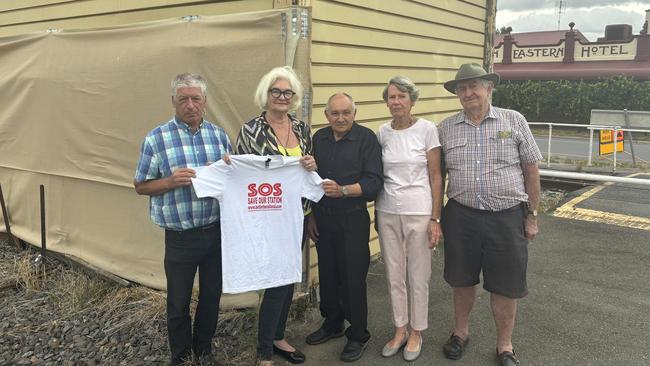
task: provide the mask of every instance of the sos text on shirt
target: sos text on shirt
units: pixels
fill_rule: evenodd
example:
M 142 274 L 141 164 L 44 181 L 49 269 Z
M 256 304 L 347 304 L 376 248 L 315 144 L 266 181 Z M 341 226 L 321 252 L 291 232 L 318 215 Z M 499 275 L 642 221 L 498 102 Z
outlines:
M 282 210 L 282 183 L 262 183 L 260 184 L 252 183 L 247 185 L 248 191 L 247 195 L 248 197 L 248 211 Z

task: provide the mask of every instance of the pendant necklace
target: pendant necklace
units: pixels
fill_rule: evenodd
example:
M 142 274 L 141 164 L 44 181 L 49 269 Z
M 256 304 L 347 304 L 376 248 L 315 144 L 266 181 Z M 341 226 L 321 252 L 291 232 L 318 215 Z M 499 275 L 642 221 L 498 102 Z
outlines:
M 283 145 L 281 140 L 278 140 L 280 144 L 283 148 L 284 152 L 283 156 L 288 156 L 289 154 L 288 148 L 287 146 L 289 141 L 290 135 L 292 128 L 291 124 L 291 120 L 289 120 L 289 124 L 287 132 L 287 135 L 284 143 Z

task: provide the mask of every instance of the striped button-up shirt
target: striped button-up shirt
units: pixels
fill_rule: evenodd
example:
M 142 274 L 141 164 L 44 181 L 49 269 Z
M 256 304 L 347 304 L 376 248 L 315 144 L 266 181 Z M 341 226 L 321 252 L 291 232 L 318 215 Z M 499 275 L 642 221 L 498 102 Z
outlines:
M 501 211 L 528 200 L 524 185 L 522 165 L 535 164 L 543 158 L 524 117 L 516 111 L 490 106 L 488 113 L 479 125 L 474 125 L 463 111 L 442 121 L 439 127 L 439 135 L 448 176 L 447 196 L 461 204 L 473 208 L 494 211 Z
M 175 118 L 157 127 L 147 134 L 142 145 L 134 181 L 141 182 L 171 176 L 173 171 L 180 168 L 194 168 L 206 165 L 220 160 L 224 154 L 232 152 L 232 148 L 228 136 L 222 128 L 206 121 L 202 122 L 196 132 L 192 133 L 187 124 L 177 121 Z M 150 197 L 150 215 L 153 222 L 166 229 L 179 231 L 204 226 L 219 220 L 219 202 L 212 198 L 198 198 L 191 186 L 184 186 L 166 192 L 162 194 Z
M 273 130 L 265 117 L 266 112 L 262 112 L 262 114 L 245 123 L 240 130 L 236 144 L 236 150 L 238 154 L 252 154 L 264 156 L 267 155 L 283 155 L 279 147 L 278 137 L 274 134 Z M 309 126 L 304 122 L 299 120 L 291 115 L 288 115 L 291 122 L 292 129 L 298 140 L 302 155 L 312 155 L 312 139 Z

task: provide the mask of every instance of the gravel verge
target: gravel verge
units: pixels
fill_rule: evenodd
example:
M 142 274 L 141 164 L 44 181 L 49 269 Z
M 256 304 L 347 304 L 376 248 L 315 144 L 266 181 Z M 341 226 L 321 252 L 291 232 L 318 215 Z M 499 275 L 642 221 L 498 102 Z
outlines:
M 33 264 L 34 254 L 29 251 L 22 251 L 10 245 L 7 239 L 0 237 L 0 365 L 169 365 L 165 313 L 165 293 L 140 286 L 125 288 L 87 274 L 54 261 L 48 261 L 43 265 Z M 250 311 L 228 311 L 221 313 L 216 336 L 213 340 L 216 358 L 229 365 L 249 365 L 253 363 L 256 314 Z

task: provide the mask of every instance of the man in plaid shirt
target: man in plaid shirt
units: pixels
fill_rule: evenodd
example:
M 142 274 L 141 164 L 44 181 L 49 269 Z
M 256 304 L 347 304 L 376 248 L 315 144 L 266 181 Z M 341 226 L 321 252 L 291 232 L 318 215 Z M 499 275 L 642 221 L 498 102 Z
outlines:
M 514 353 L 511 338 L 515 322 L 517 299 L 527 296 L 526 272 L 528 255 L 528 244 L 538 233 L 537 216 L 540 188 L 538 164 L 542 157 L 524 117 L 516 111 L 498 108 L 490 105 L 494 86 L 499 80 L 498 74 L 486 73 L 479 64 L 464 64 L 459 69 L 454 80 L 445 83 L 444 87 L 459 98 L 463 111 L 442 121 L 439 127 L 439 133 L 448 181 L 447 193 L 448 201 L 442 215 L 445 255 L 444 278 L 453 288 L 455 327 L 443 350 L 447 358 L 456 360 L 460 358 L 469 340 L 469 317 L 475 300 L 476 288 L 481 270 L 483 274 L 483 286 L 490 294 L 491 307 L 497 330 L 496 352 L 498 365 L 520 365 Z
M 216 364 L 211 350 L 212 338 L 216 329 L 222 286 L 221 255 L 221 242 L 218 201 L 211 198 L 198 199 L 191 185 L 191 178 L 195 177 L 195 168 L 216 162 L 232 150 L 228 137 L 223 129 L 203 119 L 206 102 L 207 81 L 198 74 L 179 74 L 172 82 L 172 103 L 175 109 L 175 117 L 149 132 L 143 142 L 134 180 L 135 188 L 138 194 L 150 196 L 150 214 L 153 222 L 165 229 L 165 254 L 164 263 L 167 280 L 167 315 L 168 337 L 172 358 L 172 365 L 178 365 L 191 360 L 193 353 L 199 364 Z M 193 330 L 189 309 L 196 270 L 199 269 L 199 283 L 200 289 Z

